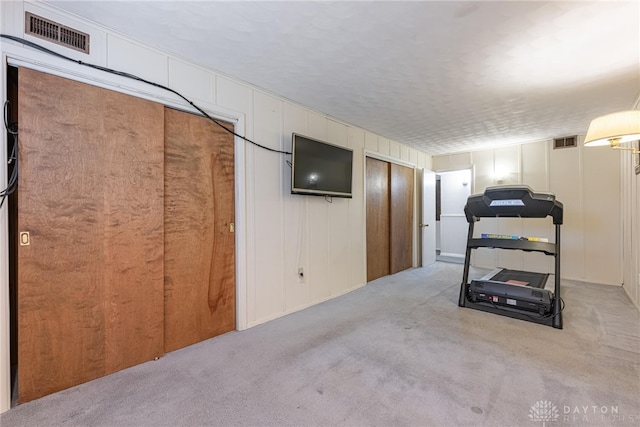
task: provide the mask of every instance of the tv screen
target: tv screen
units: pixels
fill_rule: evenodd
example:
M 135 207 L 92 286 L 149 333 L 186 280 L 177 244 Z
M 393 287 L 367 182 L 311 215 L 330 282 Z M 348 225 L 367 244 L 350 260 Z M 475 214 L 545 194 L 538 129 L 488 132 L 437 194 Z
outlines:
M 301 194 L 352 198 L 352 172 L 353 150 L 317 140 L 294 133 L 292 137 L 292 183 L 291 190 L 292 194 Z

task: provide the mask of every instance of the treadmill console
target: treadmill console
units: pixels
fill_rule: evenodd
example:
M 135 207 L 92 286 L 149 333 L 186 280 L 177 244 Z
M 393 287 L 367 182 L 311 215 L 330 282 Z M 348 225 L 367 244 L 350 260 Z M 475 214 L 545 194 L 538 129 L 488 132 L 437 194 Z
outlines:
M 561 203 L 555 199 L 555 195 L 551 193 L 536 193 L 529 187 L 525 185 L 503 186 L 488 187 L 484 193 L 470 196 L 464 209 L 467 222 L 477 221 L 480 217 L 510 217 L 543 218 L 552 215 L 554 224 L 562 224 L 562 215 L 563 207 Z

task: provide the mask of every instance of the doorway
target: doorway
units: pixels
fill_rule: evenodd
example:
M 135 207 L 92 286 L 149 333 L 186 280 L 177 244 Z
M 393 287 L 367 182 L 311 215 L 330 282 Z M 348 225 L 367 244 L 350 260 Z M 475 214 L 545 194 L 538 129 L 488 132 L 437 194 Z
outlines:
M 472 184 L 471 180 L 472 176 L 471 169 L 465 169 L 456 171 L 438 172 L 436 176 L 436 259 L 440 261 L 458 263 L 463 263 L 465 258 L 468 225 L 464 213 L 464 207 L 471 192 Z
M 421 207 L 418 237 L 420 240 L 418 246 L 420 253 L 421 266 L 426 267 L 436 262 L 436 201 L 439 200 L 436 196 L 436 175 L 433 171 L 426 169 L 417 170 L 418 174 L 418 182 L 422 182 L 422 192 L 416 193 L 419 199 L 418 206 Z

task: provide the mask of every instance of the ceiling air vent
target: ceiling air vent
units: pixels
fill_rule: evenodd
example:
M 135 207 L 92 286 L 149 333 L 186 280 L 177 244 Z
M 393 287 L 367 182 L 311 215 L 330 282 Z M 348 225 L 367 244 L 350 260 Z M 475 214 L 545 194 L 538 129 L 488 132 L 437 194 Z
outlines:
M 556 149 L 574 147 L 578 146 L 577 145 L 577 136 L 567 136 L 569 137 L 555 138 L 553 141 L 553 148 Z
M 70 48 L 85 53 L 89 54 L 89 34 L 87 34 L 33 14 L 25 12 L 25 33 L 48 41 L 58 45 Z

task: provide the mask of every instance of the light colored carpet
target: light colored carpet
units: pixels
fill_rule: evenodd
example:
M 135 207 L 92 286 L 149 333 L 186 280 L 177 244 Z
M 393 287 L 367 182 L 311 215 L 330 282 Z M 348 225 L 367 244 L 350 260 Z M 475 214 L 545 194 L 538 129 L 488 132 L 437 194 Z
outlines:
M 620 287 L 564 282 L 563 295 L 566 305 L 562 330 L 456 306 L 463 265 L 438 263 L 428 268 L 410 270 L 378 280 L 347 295 L 242 332 L 233 332 L 168 354 L 163 358 L 15 407 L 0 417 L 1 427 L 20 426 L 334 426 L 616 426 L 640 424 L 640 315 Z M 475 278 L 485 273 L 473 271 Z

